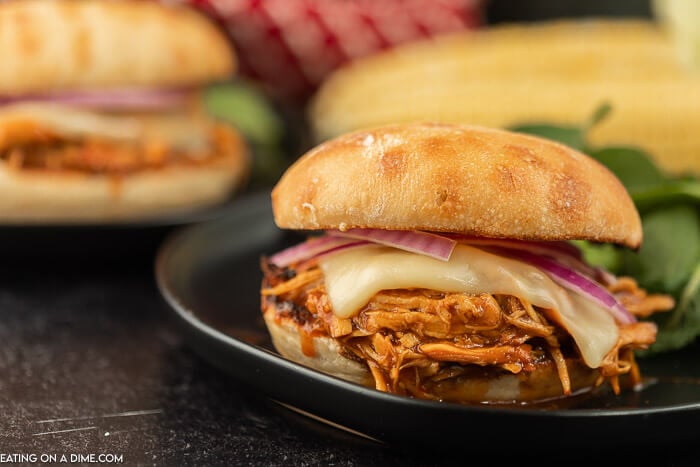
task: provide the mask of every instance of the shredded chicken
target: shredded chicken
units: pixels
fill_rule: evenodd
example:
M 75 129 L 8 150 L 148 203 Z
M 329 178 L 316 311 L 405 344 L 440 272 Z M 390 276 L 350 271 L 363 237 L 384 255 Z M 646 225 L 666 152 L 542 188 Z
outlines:
M 351 318 L 338 318 L 333 314 L 320 269 L 315 267 L 297 273 L 292 269 L 275 267 L 264 260 L 265 284 L 261 293 L 265 300 L 273 300 L 279 313 L 287 313 L 310 330 L 337 338 L 342 344 L 346 356 L 367 363 L 378 390 L 431 399 L 439 398 L 426 389 L 430 382 L 437 383 L 461 376 L 470 368 L 488 368 L 512 374 L 532 371 L 542 364 L 552 364 L 559 377 L 563 395 L 571 394 L 573 384 L 567 359 L 580 359 L 575 343 L 566 331 L 548 322 L 544 312 L 521 298 L 505 295 L 445 293 L 428 290 L 385 290 L 377 293 L 359 313 Z M 605 358 L 600 368 L 599 384 L 608 379 L 615 391 L 619 391 L 619 375 L 630 374 L 634 384 L 640 381 L 633 350 L 646 347 L 655 341 L 656 326 L 648 322 L 637 322 L 629 325 L 621 326 L 617 343 Z M 631 278 L 622 278 L 607 287 L 621 302 L 639 316 L 673 307 L 673 300 L 668 296 L 646 294 Z M 280 306 L 292 302 L 293 306 Z
M 675 303 L 671 296 L 662 294 L 649 294 L 644 290 L 639 288 L 635 280 L 629 277 L 621 277 L 609 287 L 610 292 L 614 293 L 623 306 L 631 313 L 636 316 L 642 318 L 647 317 L 656 312 L 661 311 L 666 311 L 672 309 Z
M 41 138 L 34 137 L 31 141 L 7 146 L 4 150 L 0 147 L 0 162 L 4 161 L 8 168 L 16 170 L 26 169 L 60 171 L 73 171 L 93 173 L 125 174 L 147 169 L 153 169 L 176 163 L 181 163 L 194 165 L 209 160 L 219 154 L 229 152 L 237 143 L 238 138 L 233 132 L 221 125 L 214 125 L 211 129 L 209 146 L 197 150 L 171 147 L 164 141 L 153 139 L 135 143 L 119 142 L 103 138 L 81 138 L 73 140 L 63 139 L 48 134 Z

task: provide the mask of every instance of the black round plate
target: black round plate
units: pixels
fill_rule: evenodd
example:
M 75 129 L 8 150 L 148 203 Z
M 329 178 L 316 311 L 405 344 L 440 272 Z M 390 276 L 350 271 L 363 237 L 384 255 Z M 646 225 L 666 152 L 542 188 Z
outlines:
M 656 446 L 699 439 L 694 426 L 700 418 L 700 349 L 696 346 L 679 351 L 641 360 L 640 365 L 647 382 L 642 389 L 620 394 L 602 393 L 573 400 L 570 406 L 501 406 L 469 405 L 420 400 L 385 393 L 353 384 L 286 360 L 273 350 L 261 317 L 259 295 L 262 276 L 259 265 L 261 256 L 270 254 L 301 239 L 300 235 L 279 230 L 273 222 L 268 192 L 241 199 L 235 208 L 219 219 L 182 229 L 169 237 L 158 252 L 155 271 L 158 287 L 184 332 L 189 343 L 205 359 L 282 404 L 316 418 L 388 443 L 431 444 L 463 446 L 465 442 L 478 440 L 479 447 L 503 447 L 504 438 L 532 448 L 574 447 L 619 449 L 624 442 L 645 443 Z

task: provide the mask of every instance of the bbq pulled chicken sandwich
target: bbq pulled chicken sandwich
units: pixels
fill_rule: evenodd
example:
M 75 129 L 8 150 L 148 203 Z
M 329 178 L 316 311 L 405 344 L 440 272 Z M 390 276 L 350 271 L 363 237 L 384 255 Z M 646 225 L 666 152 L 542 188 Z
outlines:
M 555 142 L 521 134 L 483 127 L 429 124 L 402 124 L 351 133 L 321 144 L 292 164 L 271 193 L 275 221 L 280 228 L 304 231 L 309 239 L 263 259 L 262 311 L 275 348 L 287 358 L 341 378 L 389 392 L 418 398 L 462 402 L 533 402 L 577 394 L 609 382 L 614 392 L 641 381 L 633 351 L 650 346 L 656 339 L 656 324 L 638 319 L 673 306 L 671 297 L 646 294 L 630 277 L 618 277 L 586 263 L 570 239 L 612 243 L 635 249 L 642 243 L 640 219 L 634 205 L 618 179 L 592 158 Z
M 85 0 L 78 1 L 14 0 L 0 3 L 0 222 L 95 221 L 142 217 L 205 206 L 224 200 L 246 180 L 250 164 L 244 141 L 237 130 L 209 117 L 200 94 L 205 85 L 230 78 L 236 68 L 236 57 L 225 36 L 201 14 L 190 9 L 151 2 Z

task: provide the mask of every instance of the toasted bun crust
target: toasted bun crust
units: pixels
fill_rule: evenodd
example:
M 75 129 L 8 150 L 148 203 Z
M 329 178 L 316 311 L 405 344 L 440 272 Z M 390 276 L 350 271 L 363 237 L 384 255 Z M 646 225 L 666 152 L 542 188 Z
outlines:
M 443 400 L 463 403 L 534 402 L 563 397 L 561 382 L 555 367 L 551 365 L 541 365 L 534 371 L 528 374 L 502 374 L 496 377 L 488 373 L 453 379 L 430 388 L 431 392 Z M 369 387 L 374 387 L 374 381 L 366 365 L 344 357 L 341 352 L 341 347 L 335 339 L 327 336 L 313 336 L 314 355 L 310 356 L 303 354 L 299 326 L 290 318 L 278 318 L 273 304 L 264 310 L 263 317 L 276 350 L 285 358 L 339 378 Z M 571 382 L 572 395 L 593 390 L 600 371 L 586 367 L 580 360 L 566 360 Z
M 224 35 L 206 18 L 194 10 L 183 7 L 167 6 L 155 2 L 86 0 L 75 1 L 31 0 L 12 0 L 0 3 L 0 95 L 16 95 L 80 89 L 98 89 L 118 87 L 137 87 L 190 85 L 229 77 L 235 70 L 235 56 Z
M 242 144 L 228 153 L 212 158 L 210 162 L 193 165 L 176 165 L 120 176 L 44 170 L 19 170 L 10 168 L 0 160 L 0 224 L 58 224 L 135 221 L 146 218 L 153 219 L 221 203 L 246 183 L 251 163 L 250 156 Z
M 372 378 L 369 371 L 365 365 L 347 358 L 341 355 L 341 347 L 336 340 L 330 337 L 317 336 L 313 338 L 314 356 L 308 356 L 303 354 L 299 326 L 291 319 L 276 319 L 276 311 L 274 306 L 269 306 L 262 315 L 275 347 L 282 356 L 291 360 L 343 379 L 367 386 L 372 386 Z
M 640 247 L 642 236 L 640 217 L 628 193 L 618 179 L 599 162 L 573 149 L 545 139 L 507 131 L 476 126 L 423 123 L 406 123 L 361 130 L 327 141 L 299 158 L 286 172 L 272 191 L 272 204 L 275 221 L 279 227 L 293 229 L 331 229 L 370 228 L 456 232 L 481 236 L 539 240 L 559 240 L 580 239 L 621 244 L 633 248 Z

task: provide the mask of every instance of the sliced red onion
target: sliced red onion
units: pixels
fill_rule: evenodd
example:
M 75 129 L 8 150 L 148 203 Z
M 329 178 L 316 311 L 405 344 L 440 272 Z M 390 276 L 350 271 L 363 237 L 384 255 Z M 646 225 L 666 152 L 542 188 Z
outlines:
M 625 324 L 635 323 L 636 319 L 611 293 L 598 283 L 573 269 L 561 264 L 556 261 L 543 256 L 520 250 L 510 250 L 504 254 L 521 260 L 539 268 L 549 275 L 552 279 L 561 285 L 590 299 L 605 308 L 619 322 Z
M 493 245 L 525 250 L 530 251 L 535 251 L 555 257 L 563 255 L 567 255 L 580 260 L 584 259 L 581 251 L 577 246 L 565 241 L 544 241 L 522 240 L 471 236 L 459 234 L 443 234 L 461 242 L 469 244 L 474 244 Z
M 297 262 L 304 261 L 321 254 L 345 245 L 356 242 L 352 240 L 324 235 L 326 236 L 314 237 L 304 242 L 285 249 L 275 254 L 268 259 L 271 263 L 279 267 L 284 267 Z
M 361 240 L 350 240 L 349 242 L 332 248 L 321 252 L 308 259 L 317 260 L 327 256 L 338 252 L 347 250 L 358 247 L 372 245 L 372 243 L 367 241 Z
M 107 90 L 74 91 L 51 94 L 38 94 L 22 96 L 0 96 L 0 106 L 13 104 L 38 102 L 43 103 L 53 103 L 84 108 L 96 108 L 108 110 L 155 110 L 172 108 L 181 105 L 191 94 L 192 89 L 184 88 L 142 89 L 137 88 L 131 89 L 123 88 Z
M 453 237 L 462 243 L 479 246 L 492 246 L 518 250 L 522 250 L 550 257 L 565 265 L 574 269 L 584 274 L 592 277 L 596 275 L 596 269 L 584 262 L 582 253 L 580 249 L 574 245 L 563 241 L 535 241 L 504 239 L 483 237 L 465 236 L 457 235 Z
M 448 261 L 457 243 L 456 240 L 440 235 L 432 233 L 417 231 L 408 231 L 373 229 L 351 229 L 346 231 L 326 231 L 329 235 L 337 237 L 344 237 L 365 240 L 415 253 L 426 255 L 444 261 Z

